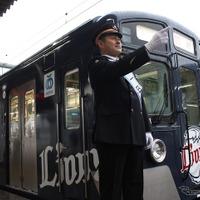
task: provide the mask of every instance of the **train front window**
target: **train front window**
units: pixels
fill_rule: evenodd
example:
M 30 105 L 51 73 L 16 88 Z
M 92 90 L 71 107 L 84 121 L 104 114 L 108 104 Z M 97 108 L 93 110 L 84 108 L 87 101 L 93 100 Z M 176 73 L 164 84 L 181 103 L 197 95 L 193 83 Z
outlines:
M 172 110 L 171 107 L 171 103 L 169 85 L 169 81 L 167 69 L 166 65 L 162 63 L 152 61 L 144 65 L 135 71 L 136 77 L 137 77 L 140 84 L 142 85 L 143 89 L 143 95 L 147 110 L 148 114 L 152 116 L 153 118 L 157 120 L 157 121 L 153 123 L 162 123 L 163 116 L 169 116 Z
M 65 116 L 65 127 L 68 129 L 76 129 L 80 127 L 80 99 L 79 80 L 79 74 L 78 70 L 72 70 L 74 71 L 67 72 L 65 75 Z
M 142 46 L 150 40 L 152 40 L 151 39 L 155 33 L 164 28 L 162 25 L 154 23 L 137 21 L 138 22 L 125 22 L 121 24 L 121 30 L 120 30 L 123 36 L 122 39 L 123 44 L 124 44 L 127 46 L 134 46 L 132 45 Z M 162 47 L 158 50 L 161 51 L 165 51 L 167 50 L 166 47 Z
M 195 48 L 194 39 L 189 37 L 190 36 L 184 35 L 185 34 L 178 32 L 180 31 L 173 30 L 173 36 L 174 44 L 177 49 L 178 50 L 188 54 L 195 55 Z
M 199 125 L 200 123 L 200 113 L 198 100 L 197 85 L 196 77 L 194 72 L 190 70 L 183 67 L 180 67 L 181 83 L 180 90 L 181 88 L 182 99 L 182 103 L 183 109 L 187 114 L 188 124 L 191 125 Z

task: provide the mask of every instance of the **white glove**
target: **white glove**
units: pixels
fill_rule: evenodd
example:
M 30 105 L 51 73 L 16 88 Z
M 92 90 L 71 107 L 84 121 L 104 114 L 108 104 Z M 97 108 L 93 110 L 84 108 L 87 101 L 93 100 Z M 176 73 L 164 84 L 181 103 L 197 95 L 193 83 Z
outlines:
M 152 135 L 151 132 L 146 132 L 146 146 L 143 148 L 146 150 L 150 149 L 152 147 L 153 141 L 154 140 Z
M 150 52 L 151 52 L 157 49 L 157 48 L 162 46 L 163 45 L 167 44 L 169 39 L 168 36 L 168 32 L 170 28 L 169 26 L 165 28 L 156 33 L 149 42 L 145 44 L 146 49 Z

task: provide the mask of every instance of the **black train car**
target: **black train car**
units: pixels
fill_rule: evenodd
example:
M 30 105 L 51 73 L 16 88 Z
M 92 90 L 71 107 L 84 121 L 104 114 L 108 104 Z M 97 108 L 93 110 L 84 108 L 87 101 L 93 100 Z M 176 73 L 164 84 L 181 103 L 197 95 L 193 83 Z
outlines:
M 91 41 L 94 33 L 100 24 L 109 19 L 114 20 L 123 35 L 123 54 L 133 51 L 146 43 L 154 33 L 170 25 L 169 42 L 165 48 L 153 53 L 150 62 L 135 72 L 143 88 L 143 92 L 149 116 L 151 120 L 154 139 L 154 145 L 150 150 L 145 152 L 144 186 L 144 200 L 177 199 L 191 200 L 197 198 L 200 192 L 198 185 L 200 181 L 200 154 L 199 149 L 200 141 L 199 80 L 199 39 L 195 34 L 172 20 L 159 16 L 138 12 L 114 12 L 105 16 L 95 18 L 87 22 L 46 47 L 7 73 L 0 78 L 0 186 L 33 198 L 38 198 L 52 200 L 84 199 L 93 200 L 99 200 L 98 187 L 98 155 L 92 140 L 94 122 L 93 101 L 93 93 L 88 78 L 87 63 L 96 50 Z

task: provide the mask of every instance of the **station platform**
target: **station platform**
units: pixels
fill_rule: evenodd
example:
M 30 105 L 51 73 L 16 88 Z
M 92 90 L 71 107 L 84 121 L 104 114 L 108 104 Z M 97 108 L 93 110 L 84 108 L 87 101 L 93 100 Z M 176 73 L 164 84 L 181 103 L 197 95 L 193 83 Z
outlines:
M 5 190 L 0 189 L 0 200 L 30 200 L 30 199 L 23 197 L 20 196 L 9 192 L 7 191 L 3 191 Z

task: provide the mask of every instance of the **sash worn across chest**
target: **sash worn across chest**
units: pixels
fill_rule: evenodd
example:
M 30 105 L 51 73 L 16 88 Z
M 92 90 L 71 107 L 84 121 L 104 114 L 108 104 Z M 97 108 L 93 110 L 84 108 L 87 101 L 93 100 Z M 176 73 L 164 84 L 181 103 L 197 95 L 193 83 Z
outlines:
M 124 77 L 129 83 L 132 87 L 136 93 L 140 101 L 140 106 L 142 109 L 141 93 L 142 95 L 142 87 L 136 79 L 133 73 L 132 72 L 124 76 Z

